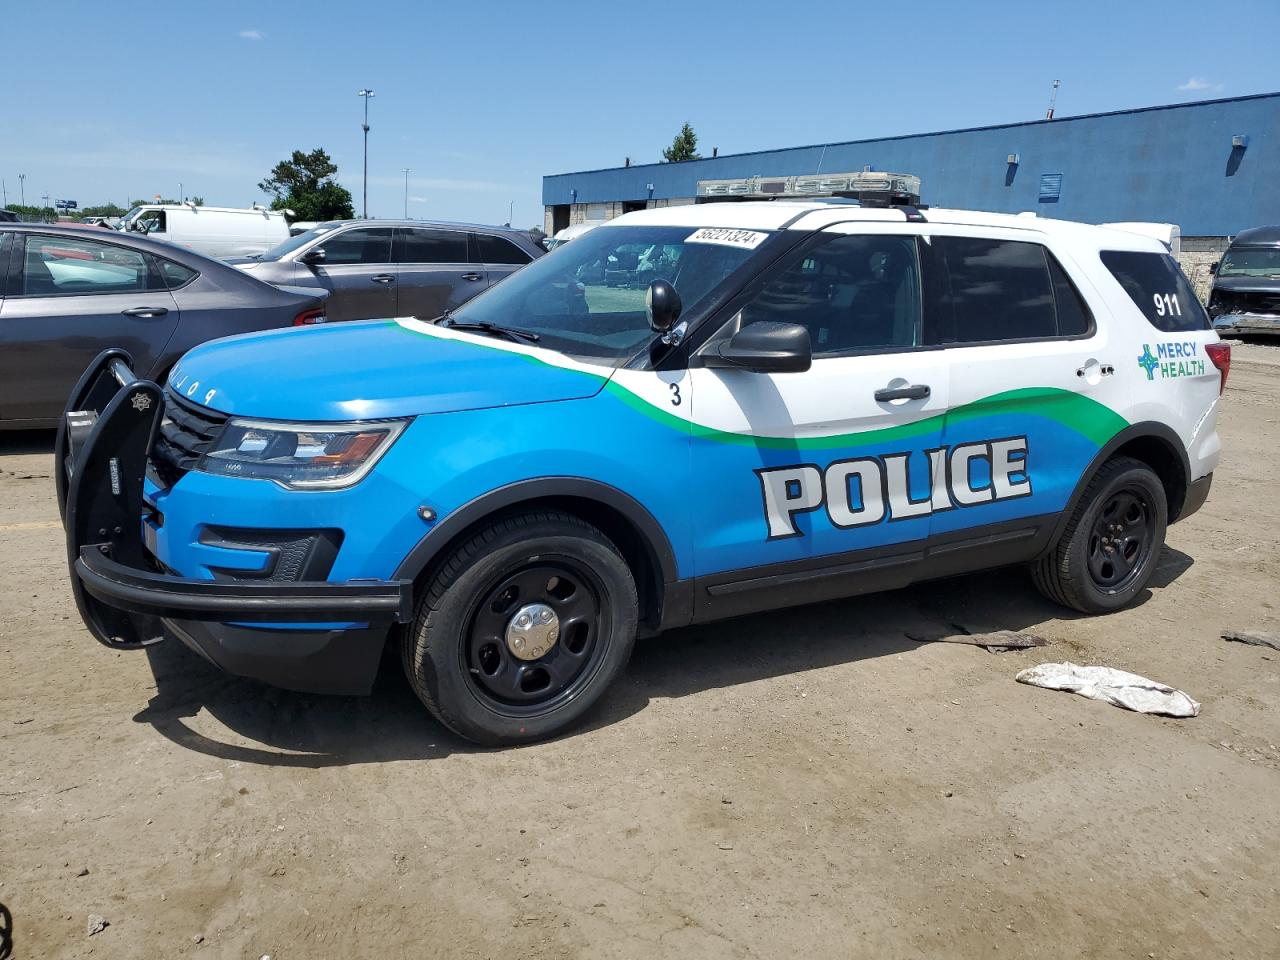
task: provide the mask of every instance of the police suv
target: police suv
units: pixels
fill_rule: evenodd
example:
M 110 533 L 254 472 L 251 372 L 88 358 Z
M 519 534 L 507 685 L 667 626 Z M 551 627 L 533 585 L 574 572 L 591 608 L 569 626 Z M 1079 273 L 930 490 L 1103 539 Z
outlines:
M 177 364 L 164 388 L 136 377 L 124 350 L 106 351 L 79 381 L 59 432 L 57 480 L 77 607 L 97 640 L 119 649 L 175 637 L 227 671 L 299 690 L 367 692 L 388 638 L 399 644 L 410 684 L 449 729 L 482 744 L 526 742 L 561 730 L 588 709 L 621 673 L 638 634 L 1003 565 L 1026 564 L 1046 595 L 1075 610 L 1103 614 L 1127 604 L 1149 581 L 1168 525 L 1204 503 L 1220 450 L 1215 417 L 1231 359 L 1175 262 L 1157 240 L 1116 229 L 1019 216 L 812 201 L 687 206 L 626 214 L 543 257 L 451 314 L 246 335 L 198 346 Z

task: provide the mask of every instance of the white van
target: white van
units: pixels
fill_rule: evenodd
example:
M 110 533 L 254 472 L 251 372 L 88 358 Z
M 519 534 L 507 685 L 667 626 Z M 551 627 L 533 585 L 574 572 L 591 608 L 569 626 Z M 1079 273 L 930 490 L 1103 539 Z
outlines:
M 288 238 L 290 233 L 284 211 L 275 211 L 255 206 L 249 209 L 199 206 L 187 204 L 137 206 L 123 218 L 120 229 L 143 233 L 155 239 L 167 241 L 215 258 L 227 258 L 259 254 Z

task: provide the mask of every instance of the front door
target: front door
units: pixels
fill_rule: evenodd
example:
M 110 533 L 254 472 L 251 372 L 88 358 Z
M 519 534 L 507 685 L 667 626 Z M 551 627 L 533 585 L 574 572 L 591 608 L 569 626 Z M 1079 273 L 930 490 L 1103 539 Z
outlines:
M 447 309 L 452 309 L 486 288 L 484 266 L 471 263 L 468 253 L 468 236 L 466 232 L 435 228 L 413 227 L 397 229 L 396 255 L 398 274 L 398 315 L 430 320 L 440 317 Z
M 393 318 L 397 315 L 396 267 L 392 260 L 392 227 L 359 227 L 330 235 L 320 245 L 325 254 L 323 263 L 312 266 L 319 285 L 330 291 L 326 306 L 327 318 L 332 321 Z
M 773 374 L 693 367 L 690 388 L 694 424 L 693 465 L 697 575 L 711 594 L 736 595 L 740 612 L 753 606 L 753 585 L 853 562 L 843 583 L 829 583 L 817 596 L 856 592 L 856 553 L 874 563 L 879 558 L 906 555 L 922 550 L 936 510 L 949 507 L 940 441 L 949 394 L 948 370 L 940 352 L 921 349 L 921 293 L 918 241 L 907 225 L 836 225 L 779 263 L 734 305 L 729 330 L 760 321 L 796 323 L 809 329 L 815 359 L 809 372 Z
M 76 380 L 98 353 L 110 347 L 122 347 L 131 355 L 135 372 L 144 377 L 161 374 L 153 368 L 178 323 L 179 310 L 154 259 L 139 251 L 115 244 L 65 235 L 14 234 L 15 245 L 7 294 L 0 306 L 0 414 L 7 420 L 56 421 Z

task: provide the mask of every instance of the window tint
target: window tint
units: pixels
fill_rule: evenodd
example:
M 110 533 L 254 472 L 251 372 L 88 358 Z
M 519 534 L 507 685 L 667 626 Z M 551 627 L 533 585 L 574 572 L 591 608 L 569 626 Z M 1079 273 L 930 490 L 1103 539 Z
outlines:
M 933 237 L 930 245 L 935 272 L 930 308 L 926 316 L 926 342 L 931 344 L 988 342 L 1057 336 L 1053 288 L 1043 246 L 1033 243 L 966 237 Z
M 350 230 L 328 238 L 320 245 L 325 251 L 325 266 L 353 264 L 386 264 L 391 262 L 391 241 L 393 230 L 389 228 L 367 228 Z
M 835 236 L 803 252 L 767 283 L 743 310 L 742 325 L 760 321 L 793 323 L 808 327 L 815 357 L 870 349 L 915 346 L 918 341 L 920 305 L 919 278 L 915 238 L 902 236 Z
M 428 263 L 455 264 L 468 262 L 466 234 L 461 232 L 415 228 L 403 228 L 398 231 L 398 246 L 397 261 L 403 263 Z
M 21 296 L 64 296 L 140 292 L 164 288 L 164 281 L 148 267 L 147 258 L 140 252 L 122 247 L 75 238 L 43 235 L 30 235 L 25 238 L 21 276 L 15 292 Z
M 1175 260 L 1166 254 L 1119 251 L 1102 251 L 1101 260 L 1150 323 L 1158 329 L 1168 332 L 1180 332 L 1211 328 L 1209 319 Z
M 532 258 L 513 243 L 504 238 L 477 233 L 475 236 L 478 243 L 479 262 L 493 264 L 512 264 L 521 265 L 529 263 Z
M 1085 336 L 1093 330 L 1093 317 L 1081 295 L 1054 256 L 1046 250 L 1046 254 L 1053 283 L 1057 323 L 1057 334 L 1062 337 Z
M 162 259 L 158 261 L 161 273 L 169 289 L 173 290 L 183 286 L 198 276 L 197 271 L 170 261 Z

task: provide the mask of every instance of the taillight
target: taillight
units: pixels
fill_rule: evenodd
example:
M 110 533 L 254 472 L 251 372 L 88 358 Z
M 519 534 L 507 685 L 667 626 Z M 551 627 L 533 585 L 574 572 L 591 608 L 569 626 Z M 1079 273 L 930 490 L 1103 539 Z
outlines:
M 1231 359 L 1231 348 L 1230 344 L 1219 342 L 1205 344 L 1205 350 L 1210 360 L 1221 374 L 1220 394 L 1224 391 L 1229 375 Z
M 293 326 L 303 326 L 316 324 L 325 322 L 326 318 L 326 314 L 323 308 L 302 311 L 294 319 Z

